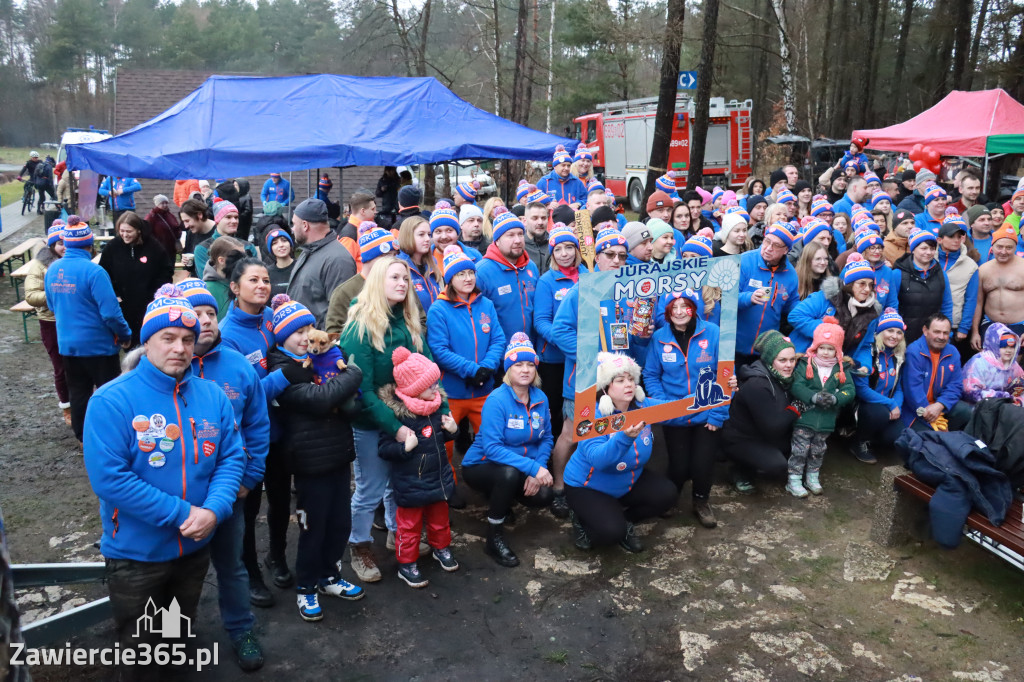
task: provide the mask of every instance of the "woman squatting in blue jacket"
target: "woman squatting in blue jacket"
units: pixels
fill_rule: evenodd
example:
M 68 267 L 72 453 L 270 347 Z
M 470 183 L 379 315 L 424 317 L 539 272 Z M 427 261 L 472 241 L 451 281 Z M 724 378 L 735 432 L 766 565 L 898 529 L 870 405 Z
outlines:
M 608 434 L 582 441 L 570 459 L 565 471 L 566 496 L 571 509 L 575 543 L 578 548 L 586 550 L 595 545 L 619 544 L 629 552 L 643 552 L 643 547 L 634 531 L 634 523 L 663 514 L 674 505 L 678 495 L 675 485 L 665 476 L 645 468 L 654 446 L 651 426 L 642 421 L 617 433 L 613 424 Z M 597 417 L 602 418 L 667 402 L 647 397 L 639 384 L 641 370 L 637 362 L 625 354 L 600 352 L 597 359 Z M 665 425 L 681 425 L 680 418 L 666 421 Z
M 537 367 L 539 360 L 532 344 L 524 332 L 516 332 L 505 350 L 503 383 L 489 395 L 484 405 L 481 429 L 462 462 L 463 477 L 470 486 L 489 498 L 486 552 L 502 566 L 515 567 L 520 562 L 505 539 L 503 529 L 517 501 L 529 507 L 542 508 L 551 504 L 553 480 L 547 466 L 553 443 L 550 414 L 546 397 L 540 388 Z
M 467 417 L 475 434 L 481 430 L 483 406 L 494 385 L 493 377 L 501 363 L 505 339 L 495 308 L 488 298 L 481 295 L 476 283 L 476 264 L 456 246 L 448 246 L 445 252 L 444 265 L 444 280 L 446 287 L 427 313 L 428 345 L 433 356 L 442 371 L 442 385 L 447 395 L 452 416 L 457 424 Z M 455 508 L 465 507 L 465 503 L 456 490 L 448 502 Z M 449 464 L 451 464 L 455 441 L 449 440 L 445 443 Z
M 861 356 L 854 359 L 861 365 L 870 369 L 868 376 L 853 374 L 856 391 L 857 413 L 857 438 L 853 447 L 855 456 L 862 462 L 873 463 L 877 460 L 871 449 L 871 442 L 891 448 L 905 427 L 901 415 L 904 400 L 901 378 L 906 361 L 905 324 L 894 308 L 887 308 L 878 320 L 872 344 L 861 352 Z
M 686 412 L 681 419 L 687 423 L 683 426 L 664 426 L 668 457 L 668 476 L 680 493 L 687 479 L 692 481 L 693 512 L 701 524 L 708 528 L 716 528 L 717 522 L 708 501 L 719 444 L 719 430 L 729 415 L 723 388 L 717 384 L 719 326 L 699 319 L 697 314 L 702 304 L 699 294 L 691 289 L 663 296 L 666 324 L 654 333 L 643 372 L 644 384 L 650 397 L 668 401 L 693 399 L 691 409 L 710 408 L 696 413 Z
M 588 272 L 586 266 L 581 265 L 580 243 L 574 232 L 563 223 L 555 223 L 549 237 L 550 268 L 539 278 L 534 294 L 534 325 L 540 356 L 539 372 L 543 389 L 549 401 L 553 422 L 553 435 L 555 442 L 552 453 L 551 467 L 555 496 L 552 503 L 552 513 L 559 518 L 568 518 L 569 508 L 564 496 L 563 472 L 572 450 L 573 414 L 563 410 L 563 379 L 565 374 L 567 358 L 555 341 L 553 330 L 554 318 L 563 300 L 578 282 L 580 273 Z

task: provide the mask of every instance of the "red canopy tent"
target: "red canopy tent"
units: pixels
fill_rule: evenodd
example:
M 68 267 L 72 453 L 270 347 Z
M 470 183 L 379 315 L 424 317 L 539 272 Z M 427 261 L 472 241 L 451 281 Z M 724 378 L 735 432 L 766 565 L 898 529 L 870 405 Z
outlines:
M 1002 89 L 980 91 L 952 91 L 937 104 L 905 122 L 879 129 L 855 130 L 852 137 L 865 137 L 870 139 L 869 147 L 876 150 L 897 151 L 908 151 L 917 143 L 925 144 L 945 156 L 965 156 L 984 157 L 989 138 L 995 136 L 1024 134 L 1024 106 Z

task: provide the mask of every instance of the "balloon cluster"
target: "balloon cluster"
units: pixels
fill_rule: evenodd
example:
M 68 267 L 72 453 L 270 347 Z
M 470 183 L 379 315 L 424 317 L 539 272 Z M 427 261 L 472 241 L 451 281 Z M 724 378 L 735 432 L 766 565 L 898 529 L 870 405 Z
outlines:
M 940 153 L 929 146 L 918 143 L 911 148 L 909 153 L 909 157 L 913 164 L 914 171 L 919 171 L 923 169 L 927 169 L 939 176 L 942 163 Z

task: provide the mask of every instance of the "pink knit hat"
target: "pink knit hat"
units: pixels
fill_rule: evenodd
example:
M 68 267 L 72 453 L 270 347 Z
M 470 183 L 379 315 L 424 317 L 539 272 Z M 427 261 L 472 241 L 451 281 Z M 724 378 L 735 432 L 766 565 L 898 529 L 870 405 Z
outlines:
M 839 371 L 839 382 L 845 382 L 845 375 L 843 368 L 843 348 L 845 333 L 843 329 L 839 324 L 837 319 L 831 316 L 825 316 L 816 328 L 813 334 L 812 344 L 807 350 L 807 355 L 814 355 L 820 345 L 825 344 L 833 346 L 836 350 L 836 355 Z M 807 379 L 812 378 L 813 372 L 812 363 L 808 362 Z
M 213 208 L 214 210 L 214 222 L 218 224 L 226 216 L 232 213 L 237 215 L 239 212 L 236 206 L 231 202 L 224 200 L 215 203 Z
M 416 398 L 425 390 L 439 381 L 441 376 L 440 368 L 426 357 L 418 353 L 414 353 L 404 347 L 398 347 L 393 351 L 392 358 L 394 367 L 393 372 L 397 386 L 396 394 L 401 398 Z
M 700 195 L 702 201 L 702 205 L 705 204 L 711 203 L 712 199 L 712 195 L 708 192 L 699 186 L 695 188 L 696 192 Z

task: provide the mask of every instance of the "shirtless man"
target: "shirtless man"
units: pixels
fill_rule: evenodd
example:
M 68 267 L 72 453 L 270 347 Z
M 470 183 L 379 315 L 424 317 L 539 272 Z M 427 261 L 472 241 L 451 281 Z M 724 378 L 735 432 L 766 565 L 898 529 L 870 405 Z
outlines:
M 992 234 L 992 259 L 979 267 L 979 298 L 972 325 L 971 346 L 977 351 L 981 351 L 984 328 L 993 322 L 1000 322 L 1007 325 L 1018 335 L 1024 334 L 1024 272 L 1024 260 L 1016 255 L 1018 238 L 1011 226 L 1006 223 Z

